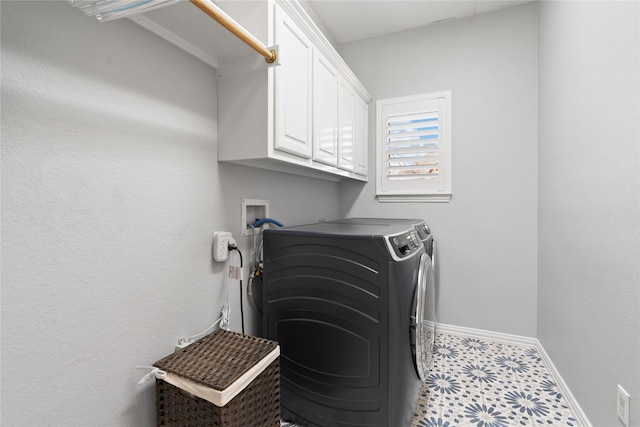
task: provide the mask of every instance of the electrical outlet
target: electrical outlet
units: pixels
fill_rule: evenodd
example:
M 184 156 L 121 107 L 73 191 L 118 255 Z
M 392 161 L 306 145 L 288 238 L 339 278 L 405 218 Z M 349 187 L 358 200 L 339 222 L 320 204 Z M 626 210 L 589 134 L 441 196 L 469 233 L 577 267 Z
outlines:
M 213 247 L 213 256 L 214 260 L 218 262 L 222 262 L 227 260 L 229 256 L 229 251 L 228 247 L 229 243 L 232 239 L 232 232 L 214 232 Z
M 618 385 L 617 400 L 617 412 L 618 416 L 625 426 L 629 427 L 629 405 L 630 397 L 628 393 L 624 389 L 621 385 Z

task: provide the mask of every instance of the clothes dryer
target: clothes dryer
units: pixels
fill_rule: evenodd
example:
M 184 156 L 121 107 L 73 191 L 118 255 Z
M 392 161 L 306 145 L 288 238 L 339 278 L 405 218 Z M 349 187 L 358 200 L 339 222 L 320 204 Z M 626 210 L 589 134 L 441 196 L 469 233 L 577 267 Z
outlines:
M 422 380 L 426 380 L 432 360 L 435 343 L 437 319 L 436 292 L 435 240 L 428 225 L 425 220 L 400 218 L 370 218 L 354 217 L 333 221 L 331 223 L 354 224 L 366 224 L 370 225 L 381 224 L 395 224 L 414 228 L 419 239 L 422 243 L 426 253 L 429 257 L 432 266 L 425 271 L 426 277 L 425 286 L 417 289 L 412 311 L 415 315 L 412 319 L 412 334 L 417 330 L 419 343 L 411 348 L 414 350 L 414 359 L 423 361 L 415 365 L 425 367 L 417 372 Z M 416 329 L 417 324 L 422 326 Z
M 279 342 L 281 349 L 281 418 L 309 427 L 347 426 L 394 427 L 408 426 L 412 419 L 421 386 L 420 378 L 429 368 L 422 357 L 415 357 L 417 347 L 423 344 L 420 319 L 425 317 L 425 303 L 416 300 L 424 297 L 432 269 L 430 260 L 413 226 L 387 222 L 361 224 L 355 223 L 326 222 L 301 226 L 264 230 L 264 265 L 263 320 L 264 336 Z

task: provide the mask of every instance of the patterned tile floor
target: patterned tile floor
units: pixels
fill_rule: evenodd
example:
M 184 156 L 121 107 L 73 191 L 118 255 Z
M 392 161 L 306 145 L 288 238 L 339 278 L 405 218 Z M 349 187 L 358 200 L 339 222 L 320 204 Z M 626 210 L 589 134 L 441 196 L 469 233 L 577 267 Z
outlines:
M 504 344 L 483 339 L 437 334 L 434 354 L 433 367 L 422 390 L 411 427 L 452 427 L 456 426 L 483 427 L 539 426 L 578 426 L 575 418 L 536 349 L 532 347 Z

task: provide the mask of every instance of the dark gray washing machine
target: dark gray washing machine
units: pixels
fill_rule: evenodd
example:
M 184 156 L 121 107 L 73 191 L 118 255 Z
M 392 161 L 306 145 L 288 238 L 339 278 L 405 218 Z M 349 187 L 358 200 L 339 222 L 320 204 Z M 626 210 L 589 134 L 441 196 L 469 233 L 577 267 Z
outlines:
M 266 338 L 277 340 L 281 347 L 281 418 L 306 426 L 357 426 L 400 427 L 409 425 L 413 416 L 421 385 L 429 370 L 429 363 L 422 350 L 427 334 L 421 330 L 429 313 L 425 301 L 429 284 L 434 285 L 431 262 L 414 227 L 405 223 L 386 222 L 365 223 L 331 222 L 264 230 L 263 332 Z

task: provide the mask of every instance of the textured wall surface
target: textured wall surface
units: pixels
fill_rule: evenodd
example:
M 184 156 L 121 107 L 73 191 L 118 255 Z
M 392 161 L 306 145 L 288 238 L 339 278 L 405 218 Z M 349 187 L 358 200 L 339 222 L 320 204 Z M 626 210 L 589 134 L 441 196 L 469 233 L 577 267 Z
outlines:
M 375 182 L 372 178 L 368 184 L 343 183 L 341 195 L 341 211 L 344 216 L 382 216 L 423 218 L 431 225 L 439 245 L 440 322 L 526 336 L 536 336 L 537 235 L 537 35 L 535 4 L 519 7 L 348 44 L 341 48 L 341 54 L 376 100 L 441 90 L 451 89 L 453 96 L 453 197 L 450 203 L 378 203 L 375 199 Z M 375 104 L 370 104 L 370 141 L 375 139 Z M 371 170 L 375 170 L 375 147 L 372 142 L 369 153 Z
M 1 305 L 2 327 L 2 426 L 155 426 L 153 385 L 136 386 L 144 373 L 134 366 L 150 364 L 171 352 L 178 338 L 202 332 L 217 318 L 225 296 L 223 265 L 211 262 L 211 237 L 213 230 L 233 231 L 246 257 L 250 240 L 239 237 L 241 198 L 270 199 L 271 215 L 290 225 L 339 217 L 339 184 L 216 163 L 216 83 L 214 70 L 127 20 L 99 23 L 63 2 L 1 2 L 2 27 L 2 298 Z M 237 281 L 231 288 L 232 329 L 240 330 Z M 247 324 L 256 316 L 245 301 Z
M 540 117 L 539 230 L 539 283 L 538 330 L 540 340 L 594 426 L 621 426 L 616 415 L 616 385 L 621 384 L 631 395 L 632 426 L 640 425 L 640 169 L 639 161 L 640 118 L 640 2 L 541 2 L 539 22 Z

